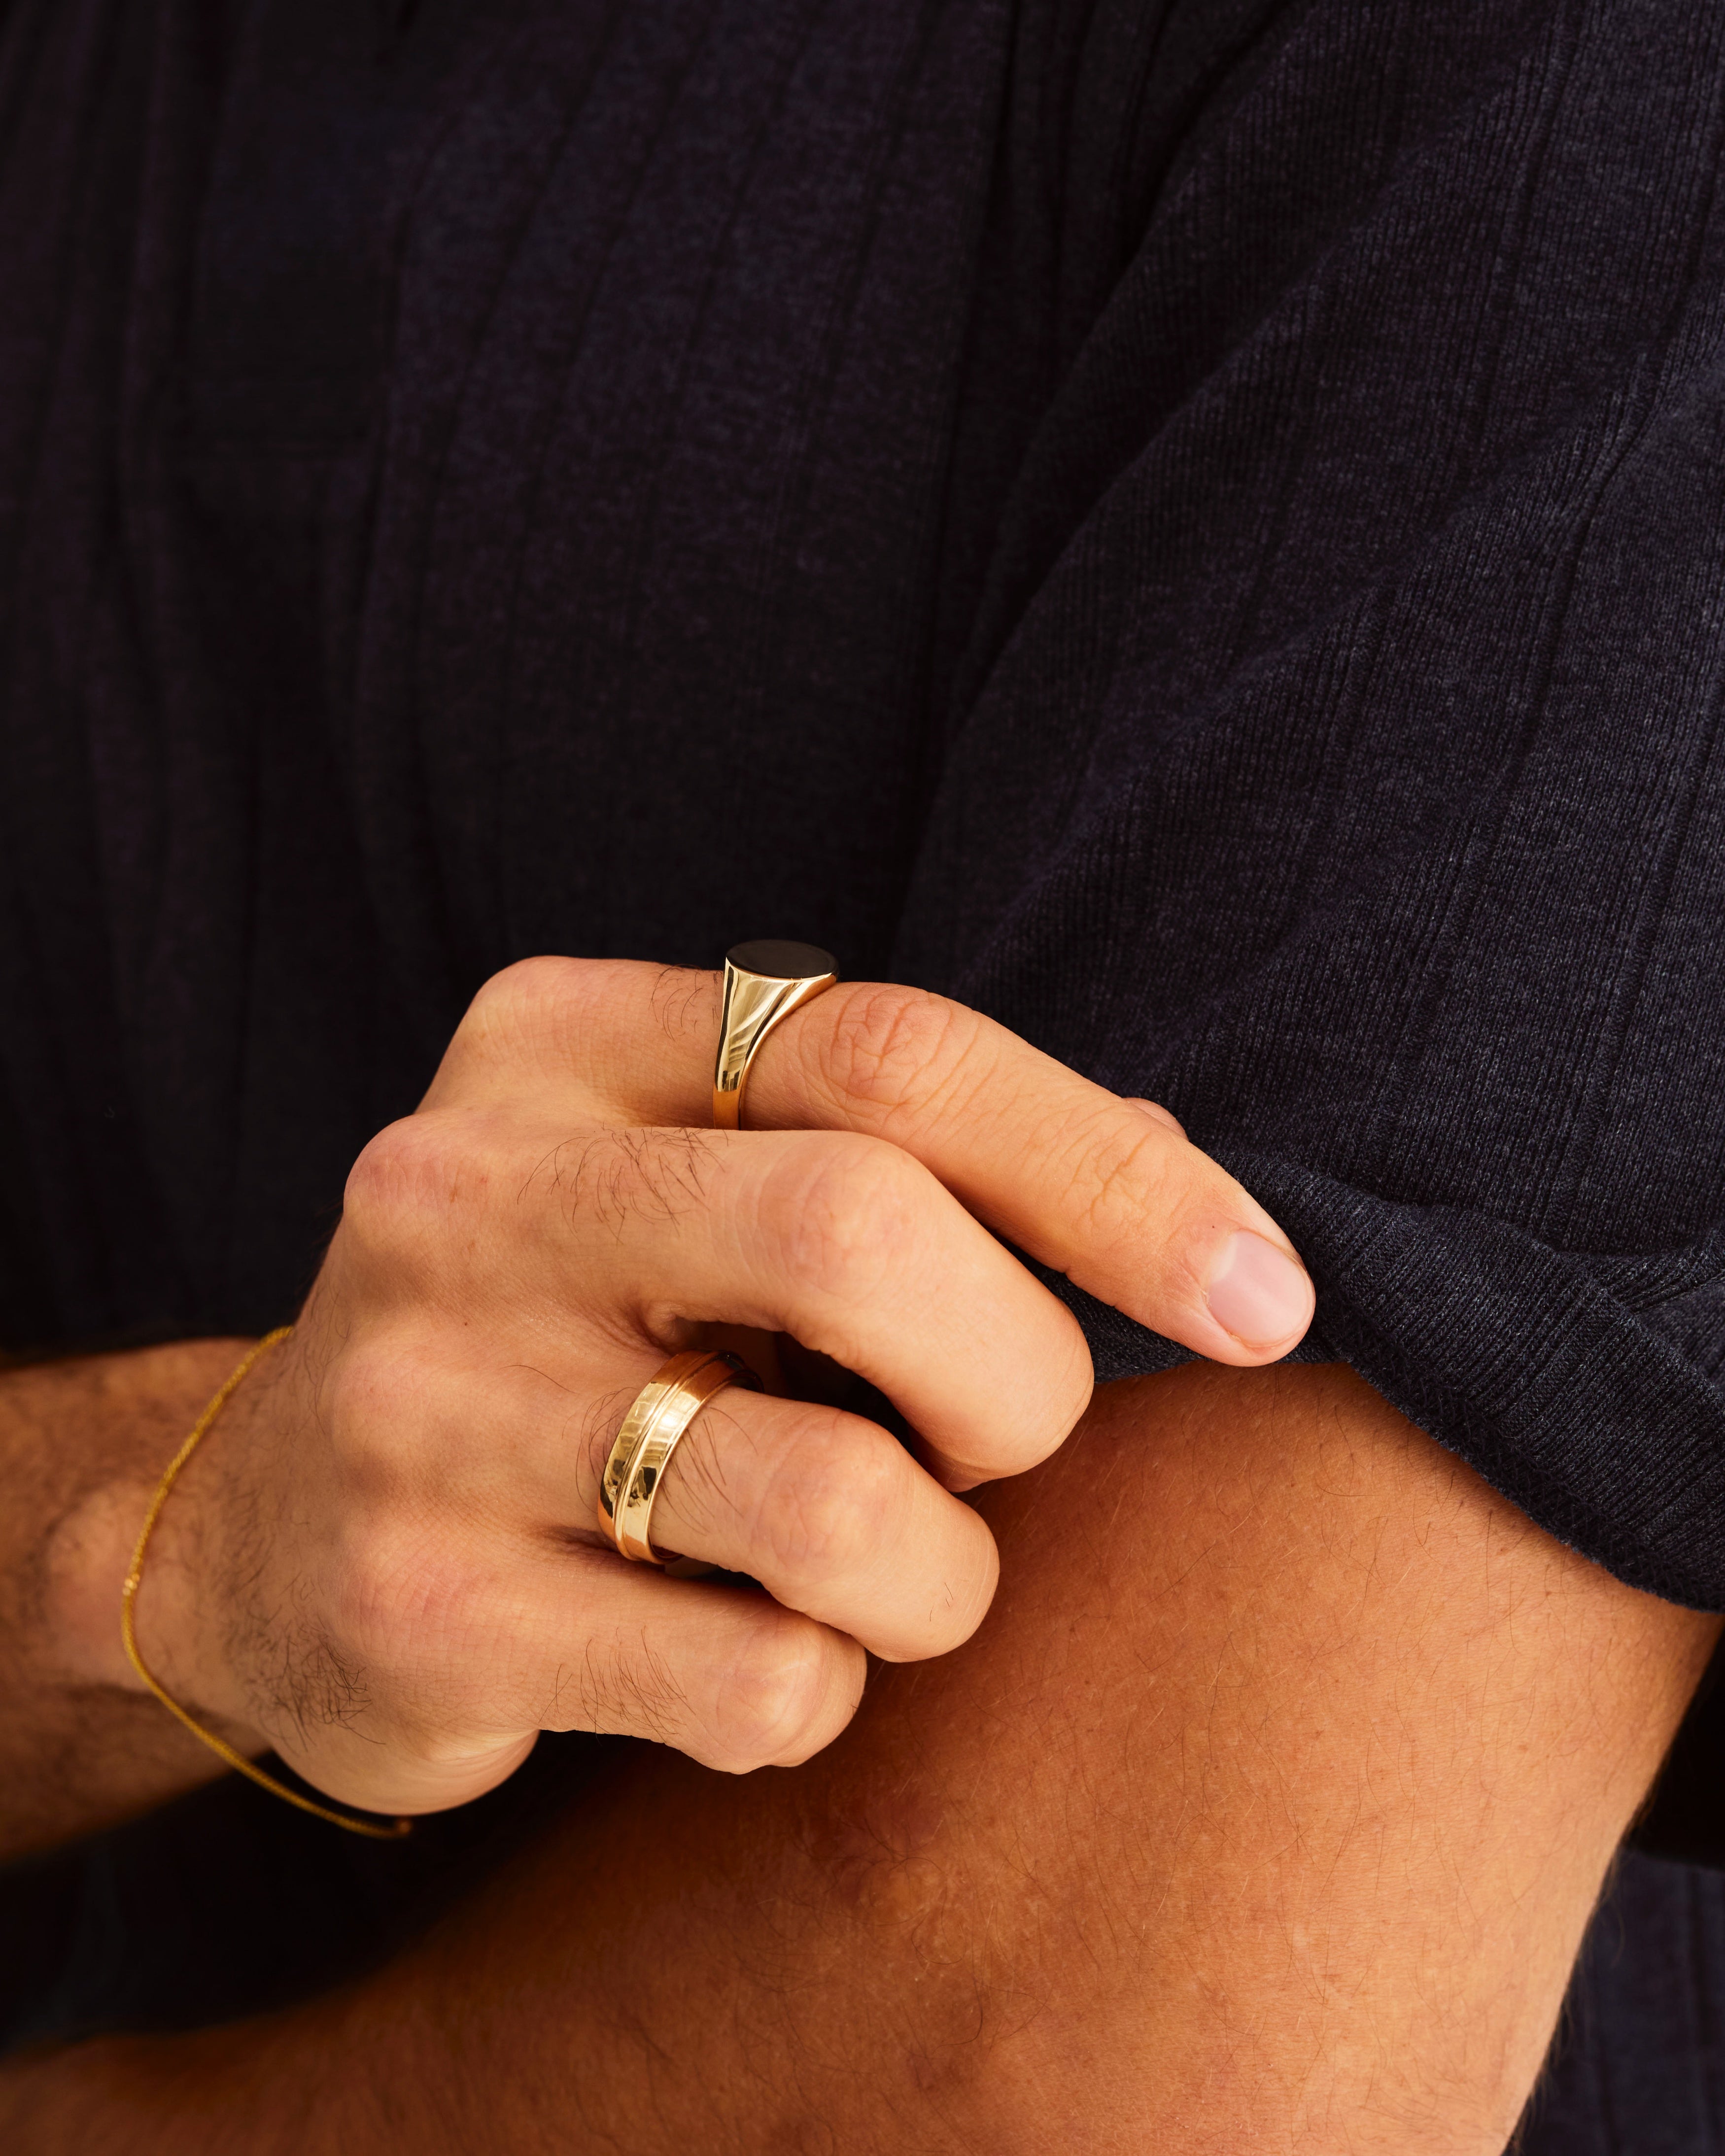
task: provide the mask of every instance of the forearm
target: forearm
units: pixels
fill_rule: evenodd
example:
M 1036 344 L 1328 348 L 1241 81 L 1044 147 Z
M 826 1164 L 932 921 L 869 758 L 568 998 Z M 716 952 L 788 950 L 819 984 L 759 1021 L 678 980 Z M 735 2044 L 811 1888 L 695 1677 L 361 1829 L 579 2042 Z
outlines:
M 0 1373 L 0 1615 L 5 1709 L 0 1730 L 0 1856 L 11 1856 L 99 1828 L 220 1773 L 219 1763 L 131 1682 L 119 1637 L 119 1591 L 151 1490 L 197 1415 L 236 1360 L 244 1343 L 218 1338 L 28 1366 Z M 162 1553 L 167 1565 L 175 1560 L 172 1528 Z
M 485 2150 L 766 2151 L 821 2133 L 847 2151 L 1040 2150 L 1057 2119 L 1066 2148 L 1497 2156 L 1538 2066 L 1603 1869 L 1655 1769 L 1717 1628 L 1624 1589 L 1542 1534 L 1343 1372 L 1290 1370 L 1246 1376 L 1197 1368 L 1106 1394 L 1086 1432 L 1044 1470 L 987 1493 L 1006 1565 L 1001 1603 L 971 1648 L 934 1666 L 878 1671 L 856 1727 L 806 1770 L 730 1782 L 662 1756 L 573 1816 L 424 1946 L 366 1985 L 268 2024 L 171 2042 L 105 2045 L 14 2073 L 11 2145 L 45 2153 Z

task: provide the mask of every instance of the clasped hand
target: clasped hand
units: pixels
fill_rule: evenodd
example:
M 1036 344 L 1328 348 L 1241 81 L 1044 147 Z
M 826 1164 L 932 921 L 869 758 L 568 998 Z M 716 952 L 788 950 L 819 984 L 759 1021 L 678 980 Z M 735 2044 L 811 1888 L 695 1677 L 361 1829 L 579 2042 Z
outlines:
M 294 1336 L 250 1378 L 175 1494 L 177 1541 L 141 1598 L 140 1631 L 156 1668 L 203 1711 L 272 1745 L 301 1774 L 343 1803 L 411 1814 L 462 1803 L 506 1777 L 545 1728 L 649 1737 L 730 1772 L 803 1761 L 841 1731 L 860 1700 L 867 1655 L 908 1661 L 960 1645 L 987 1612 L 999 1568 L 989 1530 L 955 1491 L 1030 1467 L 1063 1442 L 1090 1399 L 1092 1368 L 1076 1321 L 996 1239 L 1004 1238 L 1202 1356 L 1249 1365 L 1285 1353 L 1310 1321 L 1311 1286 L 1269 1216 L 1160 1109 L 1116 1098 L 961 1005 L 895 987 L 844 985 L 789 1020 L 759 1056 L 742 1133 L 706 1128 L 719 1004 L 715 978 L 634 963 L 534 959 L 495 977 L 470 1009 L 418 1111 L 378 1134 L 353 1168 L 341 1219 Z M 916 1455 L 870 1419 L 819 1401 L 728 1390 L 702 1410 L 670 1463 L 653 1519 L 656 1543 L 762 1584 L 676 1578 L 622 1560 L 597 1532 L 594 1502 L 603 1463 L 630 1399 L 666 1355 L 741 1329 L 790 1337 L 879 1389 L 916 1435 Z

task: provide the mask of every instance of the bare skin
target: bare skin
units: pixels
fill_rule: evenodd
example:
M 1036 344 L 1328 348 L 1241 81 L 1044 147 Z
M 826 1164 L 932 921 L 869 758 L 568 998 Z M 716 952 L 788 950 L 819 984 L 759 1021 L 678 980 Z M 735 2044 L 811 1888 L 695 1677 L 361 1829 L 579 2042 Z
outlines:
M 938 1661 L 875 1671 L 860 1712 L 842 1738 L 795 1772 L 729 1779 L 651 1749 L 421 1945 L 372 1980 L 269 2020 L 175 2040 L 105 2041 L 0 2076 L 0 2139 L 27 2156 L 347 2156 L 578 2151 L 638 2156 L 1154 2151 L 1174 2156 L 1497 2156 L 1536 2075 L 1588 1911 L 1712 1645 L 1718 1622 L 1637 1594 L 1551 1540 L 1342 1369 L 1194 1367 L 1107 1389 L 1062 1452 L 976 1500 L 998 1539 L 1008 1589 L 970 1645 Z

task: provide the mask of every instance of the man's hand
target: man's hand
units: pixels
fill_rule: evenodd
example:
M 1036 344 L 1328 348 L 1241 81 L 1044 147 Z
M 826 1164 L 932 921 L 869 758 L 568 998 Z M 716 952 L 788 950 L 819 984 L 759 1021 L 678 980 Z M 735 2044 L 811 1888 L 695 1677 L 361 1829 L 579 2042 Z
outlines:
M 1075 1320 L 994 1239 L 1004 1235 L 1133 1316 L 1217 1359 L 1250 1364 L 1285 1353 L 1310 1320 L 1311 1286 L 1272 1221 L 1161 1111 L 1114 1098 L 960 1006 L 896 988 L 842 987 L 798 1015 L 763 1050 L 749 1099 L 755 1130 L 704 1129 L 718 1009 L 715 981 L 639 965 L 541 959 L 511 968 L 476 998 L 420 1111 L 372 1141 L 350 1178 L 345 1214 L 293 1340 L 259 1368 L 174 1491 L 139 1599 L 143 1649 L 169 1688 L 349 1804 L 412 1813 L 465 1801 L 511 1773 L 544 1727 L 647 1735 L 733 1772 L 807 1759 L 855 1710 L 867 1650 L 891 1661 L 938 1656 L 968 1639 L 990 1602 L 997 1562 L 988 1527 L 951 1490 L 1034 1466 L 1063 1440 L 1090 1398 L 1091 1365 Z M 661 1545 L 761 1581 L 768 1593 L 670 1579 L 619 1559 L 593 1525 L 599 1474 L 628 1402 L 667 1353 L 733 1327 L 788 1335 L 876 1385 L 916 1432 L 928 1472 L 877 1424 L 832 1406 L 731 1392 L 702 1412 L 673 1460 L 654 1517 Z M 107 1614 L 146 1488 L 74 1514 L 59 1540 L 59 1606 L 83 1681 L 129 1681 Z

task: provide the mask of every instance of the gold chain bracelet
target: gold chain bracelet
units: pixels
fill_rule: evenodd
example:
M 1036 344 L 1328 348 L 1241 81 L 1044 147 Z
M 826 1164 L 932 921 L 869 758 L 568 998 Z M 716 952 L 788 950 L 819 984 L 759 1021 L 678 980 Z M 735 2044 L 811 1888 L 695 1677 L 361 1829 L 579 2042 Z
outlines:
M 233 1768 L 294 1807 L 352 1833 L 372 1839 L 395 1840 L 412 1831 L 410 1820 L 374 1821 L 347 1815 L 301 1795 L 262 1770 L 222 1738 L 201 1725 L 159 1682 L 144 1661 L 136 1640 L 135 1609 L 150 1538 L 177 1478 L 247 1375 L 268 1351 L 290 1336 L 291 1326 L 273 1331 L 253 1347 L 212 1399 L 161 1479 L 147 1512 L 132 1558 L 122 1595 L 121 1633 L 126 1653 L 141 1681 L 186 1728 Z

